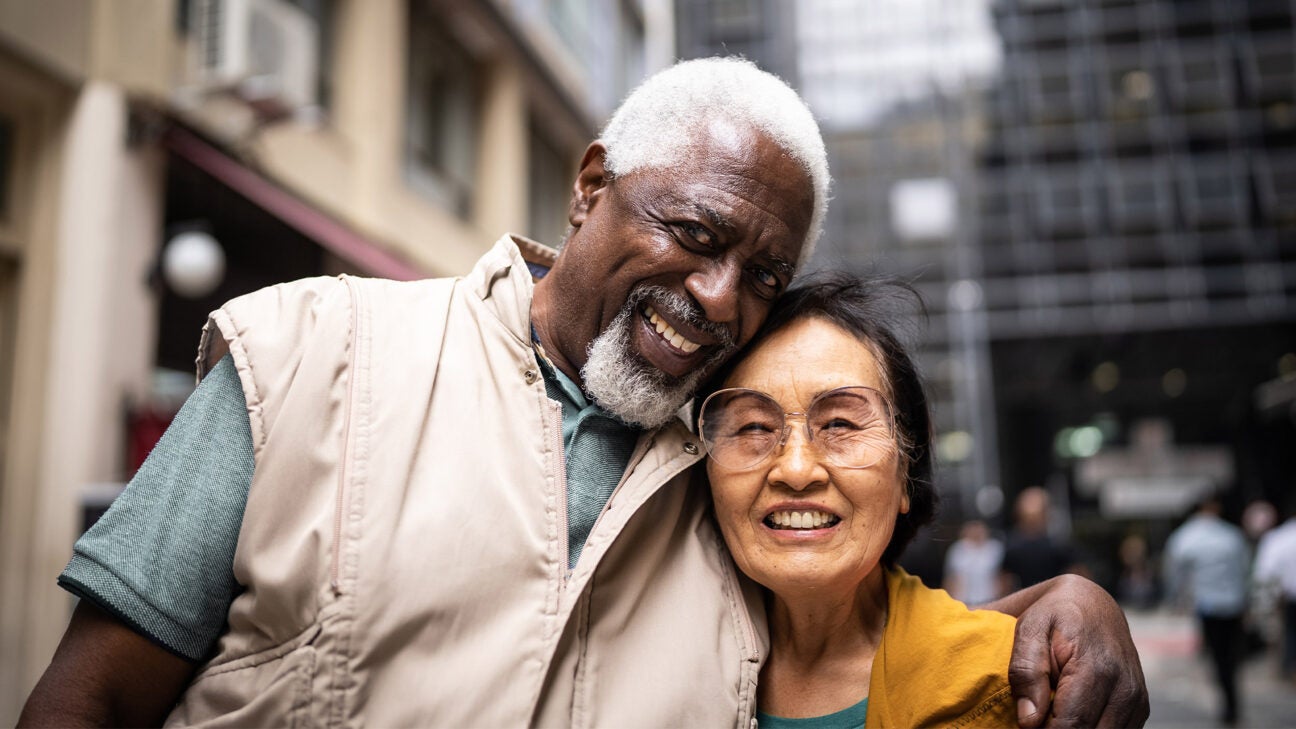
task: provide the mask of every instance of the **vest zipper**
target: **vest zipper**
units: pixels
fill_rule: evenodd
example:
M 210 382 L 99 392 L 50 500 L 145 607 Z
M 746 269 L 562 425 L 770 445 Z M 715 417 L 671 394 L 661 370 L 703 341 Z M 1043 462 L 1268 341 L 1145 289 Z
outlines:
M 605 516 L 610 510 L 611 505 L 628 481 L 635 468 L 651 448 L 651 440 L 646 447 L 641 447 L 637 445 L 628 462 L 622 477 L 606 501 L 591 528 L 589 533 L 590 537 L 596 533 Z M 669 483 L 669 478 L 661 483 Z M 586 552 L 582 548 L 582 558 Z M 574 570 L 574 565 L 570 567 Z
M 568 493 L 566 477 L 565 454 L 562 438 L 562 422 L 561 405 L 544 396 L 545 416 L 549 447 L 554 456 L 557 467 L 555 476 L 557 521 L 559 549 L 560 576 L 564 583 L 571 568 L 569 564 L 568 511 Z
M 330 570 L 330 585 L 335 595 L 341 595 L 340 574 L 341 545 L 343 540 L 343 527 L 347 479 L 350 475 L 350 466 L 353 455 L 351 435 L 353 408 L 356 383 L 358 374 L 356 364 L 358 357 L 359 338 L 358 327 L 360 296 L 358 291 L 347 277 L 343 276 L 342 280 L 346 285 L 351 296 L 351 348 L 348 365 L 347 397 L 345 407 L 343 439 L 343 458 L 339 473 L 333 528 L 334 538 Z
M 646 442 L 640 442 L 632 454 L 621 479 L 605 503 L 590 530 L 590 536 L 596 533 L 606 514 L 610 511 L 611 505 L 618 495 L 630 480 L 636 468 L 654 445 L 655 440 L 651 439 Z M 659 489 L 685 470 L 691 467 L 701 459 L 697 459 L 682 468 L 672 471 L 663 479 L 656 479 L 659 485 L 641 501 L 634 506 L 636 511 L 646 503 Z M 627 519 L 634 517 L 632 513 Z M 584 558 L 585 550 L 581 550 Z

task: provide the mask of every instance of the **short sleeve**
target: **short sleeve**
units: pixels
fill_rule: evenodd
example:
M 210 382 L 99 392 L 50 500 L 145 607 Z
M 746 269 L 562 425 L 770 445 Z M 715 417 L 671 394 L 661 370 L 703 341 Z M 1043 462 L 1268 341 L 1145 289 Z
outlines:
M 73 558 L 59 578 L 59 585 L 121 619 L 133 629 L 181 657 L 198 663 L 209 653 L 225 627 L 229 605 L 241 589 L 233 576 L 232 563 L 253 474 L 253 445 L 243 391 L 230 356 L 226 354 L 199 384 L 131 482 L 101 519 L 75 545 Z

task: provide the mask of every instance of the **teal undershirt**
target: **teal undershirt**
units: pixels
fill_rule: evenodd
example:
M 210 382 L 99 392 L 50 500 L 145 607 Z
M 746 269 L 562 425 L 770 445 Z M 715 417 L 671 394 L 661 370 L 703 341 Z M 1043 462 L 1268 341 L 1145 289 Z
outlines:
M 233 576 L 232 563 L 253 474 L 253 445 L 242 387 L 231 358 L 226 354 L 200 383 L 130 483 L 100 520 L 76 542 L 72 559 L 59 578 L 60 586 L 113 614 L 139 633 L 187 660 L 199 662 L 209 654 L 225 627 L 229 605 L 242 589 Z M 567 468 L 569 564 L 574 565 L 596 520 L 626 468 L 639 433 L 589 403 L 577 385 L 540 358 L 548 396 L 562 404 L 562 431 Z
M 867 713 L 868 697 L 856 704 L 837 712 L 816 717 L 794 719 L 775 716 L 758 712 L 757 721 L 760 729 L 864 729 Z
M 578 385 L 538 353 L 548 397 L 562 406 L 562 431 L 567 479 L 568 509 L 568 567 L 574 567 L 599 515 L 623 476 L 638 438 L 639 430 L 626 425 L 590 401 Z

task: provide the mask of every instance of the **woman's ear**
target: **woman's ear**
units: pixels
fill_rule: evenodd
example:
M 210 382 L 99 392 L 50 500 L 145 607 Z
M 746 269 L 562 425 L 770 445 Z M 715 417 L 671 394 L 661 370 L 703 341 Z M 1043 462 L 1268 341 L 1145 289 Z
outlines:
M 582 225 L 600 194 L 606 187 L 610 177 L 605 168 L 606 147 L 601 141 L 595 140 L 587 148 L 581 160 L 579 171 L 572 189 L 572 196 L 569 207 L 568 222 L 577 229 Z

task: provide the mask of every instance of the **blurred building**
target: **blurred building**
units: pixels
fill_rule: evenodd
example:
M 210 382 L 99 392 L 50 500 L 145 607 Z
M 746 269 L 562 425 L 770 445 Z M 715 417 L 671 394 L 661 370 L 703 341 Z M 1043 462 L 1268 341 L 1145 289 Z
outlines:
M 1002 0 L 993 4 L 994 21 L 1004 47 L 1004 74 L 989 103 L 989 133 L 979 158 L 979 220 L 987 328 L 991 345 L 1001 438 L 1018 452 L 1003 451 L 1003 480 L 1016 485 L 1044 482 L 1060 466 L 1074 465 L 1071 482 L 1078 527 L 1094 542 L 1117 542 L 1131 523 L 1146 522 L 1155 541 L 1205 491 L 1224 487 L 1237 510 L 1250 499 L 1284 500 L 1296 480 L 1290 390 L 1285 409 L 1260 397 L 1266 385 L 1296 378 L 1296 143 L 1296 33 L 1291 2 L 1200 0 L 1053 2 Z
M 812 265 L 891 273 L 914 279 L 929 306 L 919 357 L 933 395 L 946 515 L 996 515 L 1015 492 L 1034 483 L 1051 488 L 1059 505 L 1073 508 L 1079 534 L 1103 551 L 1127 529 L 1144 530 L 1153 543 L 1204 488 L 1227 488 L 1234 501 L 1287 499 L 1296 479 L 1292 401 L 1296 383 L 1296 40 L 1291 2 L 1212 0 L 808 0 L 680 0 L 677 11 L 682 54 L 702 55 L 739 49 L 796 84 L 821 119 L 835 182 L 825 239 Z
M 199 326 L 220 300 L 272 283 L 301 276 L 345 272 L 402 278 L 461 273 L 506 230 L 557 243 L 563 233 L 570 178 L 583 148 L 624 92 L 673 56 L 672 6 L 661 0 L 184 0 L 0 0 L 0 503 L 0 723 L 11 722 L 51 654 L 70 614 L 71 599 L 53 584 L 89 511 L 112 499 L 184 395 L 191 370 Z

